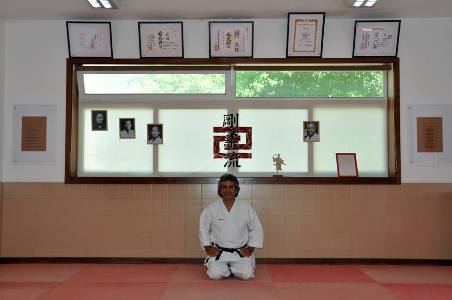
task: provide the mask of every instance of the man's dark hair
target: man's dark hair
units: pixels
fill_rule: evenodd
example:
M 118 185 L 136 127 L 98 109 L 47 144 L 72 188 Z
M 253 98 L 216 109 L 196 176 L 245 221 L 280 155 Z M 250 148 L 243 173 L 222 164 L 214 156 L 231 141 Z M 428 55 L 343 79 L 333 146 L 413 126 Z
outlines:
M 221 176 L 218 183 L 218 195 L 221 197 L 220 191 L 222 183 L 226 181 L 232 181 L 234 184 L 236 191 L 235 198 L 239 193 L 240 189 L 240 185 L 238 180 L 237 177 L 231 174 L 226 173 Z

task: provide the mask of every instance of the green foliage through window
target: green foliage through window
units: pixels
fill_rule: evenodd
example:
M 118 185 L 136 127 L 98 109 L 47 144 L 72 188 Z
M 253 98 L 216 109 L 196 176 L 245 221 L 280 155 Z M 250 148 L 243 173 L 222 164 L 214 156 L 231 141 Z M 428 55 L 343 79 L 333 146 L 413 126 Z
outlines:
M 380 98 L 384 97 L 384 71 L 236 71 L 236 97 L 318 97 L 326 98 L 347 97 L 351 97 Z
M 178 74 L 166 73 L 135 74 L 133 73 L 125 74 L 121 73 L 111 74 L 105 73 L 100 73 L 96 74 L 84 74 L 85 94 L 225 94 L 225 73 L 199 73 L 201 74 L 185 73 Z

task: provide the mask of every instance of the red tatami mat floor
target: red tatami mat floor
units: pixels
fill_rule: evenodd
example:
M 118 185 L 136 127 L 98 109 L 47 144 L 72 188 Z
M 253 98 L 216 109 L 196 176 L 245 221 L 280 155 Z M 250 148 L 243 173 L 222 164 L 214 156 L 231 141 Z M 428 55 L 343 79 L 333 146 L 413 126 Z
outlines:
M 258 264 L 254 280 L 246 281 L 230 278 L 219 281 L 208 280 L 203 266 L 191 264 L 2 264 L 0 268 L 0 300 L 73 300 L 145 300 L 163 299 L 212 300 L 250 299 L 261 300 L 269 299 L 348 300 L 452 300 L 452 266 L 405 266 L 363 265 L 314 265 Z

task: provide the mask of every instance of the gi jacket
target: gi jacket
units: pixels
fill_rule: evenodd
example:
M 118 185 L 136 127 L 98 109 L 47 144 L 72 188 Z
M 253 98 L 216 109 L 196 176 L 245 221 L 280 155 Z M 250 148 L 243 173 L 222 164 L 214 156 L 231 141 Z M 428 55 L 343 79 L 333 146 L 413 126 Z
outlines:
M 213 243 L 225 248 L 240 248 L 247 244 L 250 247 L 263 248 L 263 232 L 261 224 L 255 210 L 245 201 L 235 200 L 233 206 L 229 212 L 224 204 L 222 198 L 206 207 L 202 213 L 200 218 L 199 229 L 199 237 L 202 249 L 207 246 Z

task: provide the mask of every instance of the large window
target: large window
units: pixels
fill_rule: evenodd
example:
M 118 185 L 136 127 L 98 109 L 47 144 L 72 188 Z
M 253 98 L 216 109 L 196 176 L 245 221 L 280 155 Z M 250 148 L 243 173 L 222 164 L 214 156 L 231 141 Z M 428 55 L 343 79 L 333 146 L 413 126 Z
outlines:
M 66 182 L 206 182 L 228 171 L 255 182 L 400 182 L 398 134 L 398 59 L 364 61 L 351 59 L 317 60 L 312 63 L 294 60 L 259 60 L 227 61 L 207 60 L 170 60 L 156 66 L 142 65 L 138 59 L 126 66 L 121 60 L 85 65 L 78 60 L 69 61 L 68 117 L 66 175 Z M 336 153 L 355 152 L 360 178 L 336 178 Z M 225 128 L 225 121 L 228 116 L 238 117 L 238 145 L 248 144 L 248 148 L 227 150 L 227 133 L 219 128 Z M 317 121 L 320 142 L 305 142 L 303 123 Z M 101 130 L 94 128 L 95 116 L 99 111 L 104 114 L 106 127 Z M 121 132 L 126 121 L 130 123 L 134 135 L 124 137 Z M 235 166 L 226 156 L 233 152 L 243 156 Z M 283 159 L 282 171 L 276 172 L 274 161 L 276 155 Z M 152 143 L 152 130 L 160 131 L 161 141 L 157 144 Z

